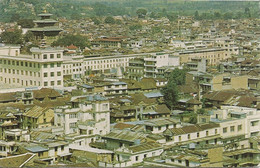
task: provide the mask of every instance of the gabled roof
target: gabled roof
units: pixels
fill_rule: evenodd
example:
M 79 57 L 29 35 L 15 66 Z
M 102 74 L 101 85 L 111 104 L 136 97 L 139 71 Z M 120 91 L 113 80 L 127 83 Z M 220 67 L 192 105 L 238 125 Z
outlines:
M 37 118 L 38 118 L 47 111 L 50 109 L 48 108 L 43 108 L 39 106 L 34 106 L 34 107 L 30 109 L 25 113 L 23 115 L 28 117 Z
M 30 153 L 26 153 L 24 154 L 13 156 L 6 157 L 4 158 L 0 158 L 0 167 L 20 167 L 18 168 L 22 167 L 36 155 L 31 153 Z
M 74 50 L 75 50 L 79 47 L 77 47 L 72 44 L 66 48 L 69 48 L 67 49 Z
M 118 123 L 112 128 L 116 129 L 120 129 L 121 130 L 134 127 L 134 125 L 130 124 L 122 123 Z
M 150 90 L 158 88 L 156 87 L 156 83 L 154 79 L 152 78 L 143 78 L 140 83 L 142 91 L 143 90 Z
M 39 90 L 33 90 L 33 92 L 34 98 L 39 99 L 47 97 L 51 98 L 60 97 L 61 95 L 59 92 L 53 89 L 47 88 L 43 88 Z
M 0 102 L 7 102 L 8 100 L 8 102 L 12 101 L 16 101 L 16 93 L 14 92 L 10 93 L 0 93 Z
M 173 118 L 157 118 L 155 119 L 145 120 L 143 124 L 143 125 L 156 126 L 162 126 L 166 125 L 175 124 L 181 121 L 178 120 Z
M 199 132 L 201 131 L 210 129 L 219 127 L 219 124 L 213 123 L 208 123 L 206 124 L 200 124 L 190 125 L 179 128 L 174 128 L 166 129 L 168 130 L 164 131 L 164 135 L 172 136 L 186 134 Z
M 139 145 L 130 146 L 129 149 L 131 151 L 134 153 L 136 153 L 148 151 L 159 149 L 163 148 L 162 147 L 159 143 L 149 142 L 145 143 L 143 143 Z
M 125 141 L 134 143 L 137 140 L 144 140 L 146 136 L 145 134 L 139 132 L 135 132 L 128 130 L 112 130 L 110 133 L 102 137 L 106 139 L 111 139 L 121 141 Z
M 158 105 L 155 107 L 155 111 L 161 114 L 170 114 L 171 112 L 169 108 L 164 104 L 160 104 L 162 105 Z

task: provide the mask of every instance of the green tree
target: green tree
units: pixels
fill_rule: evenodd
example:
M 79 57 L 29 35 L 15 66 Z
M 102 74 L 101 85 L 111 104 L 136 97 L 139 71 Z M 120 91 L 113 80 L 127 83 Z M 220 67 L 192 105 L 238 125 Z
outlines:
M 16 29 L 15 31 L 7 31 L 3 32 L 0 36 L 3 43 L 12 44 L 21 44 L 23 43 L 22 34 L 21 30 Z
M 107 17 L 106 17 L 104 21 L 106 22 L 104 23 L 111 24 L 115 24 L 115 21 L 113 17 L 109 16 Z
M 194 17 L 197 21 L 199 18 L 199 12 L 197 11 L 195 11 L 194 16 Z
M 136 12 L 136 13 L 138 16 L 138 18 L 145 18 L 146 14 L 147 14 L 147 10 L 145 9 L 138 9 Z
M 21 19 L 16 23 L 19 25 L 23 28 L 30 28 L 34 27 L 34 23 L 32 19 Z
M 155 26 L 154 25 L 151 29 L 153 34 L 158 33 L 162 32 L 161 31 L 161 27 Z
M 168 108 L 172 109 L 177 103 L 179 98 L 177 85 L 174 80 L 169 80 L 166 86 L 162 89 L 162 93 L 164 96 L 165 104 L 166 104 Z
M 120 24 L 118 25 L 122 24 L 122 21 L 120 19 L 116 19 L 115 22 L 115 24 Z
M 165 103 L 168 107 L 172 109 L 178 102 L 179 96 L 178 90 L 177 86 L 180 85 L 184 85 L 185 83 L 186 74 L 187 70 L 185 69 L 177 69 L 179 68 L 175 69 L 171 72 L 167 85 L 162 89 L 162 93 L 164 96 Z
M 30 31 L 28 31 L 24 36 L 24 40 L 25 42 L 29 42 L 33 41 L 34 37 L 33 33 Z
M 218 12 L 214 12 L 214 18 L 217 19 L 221 19 L 221 14 Z
M 88 41 L 86 37 L 79 35 L 67 35 L 63 37 L 60 37 L 56 42 L 55 40 L 52 44 L 52 46 L 64 46 L 64 47 L 68 46 L 72 44 L 83 49 L 84 48 L 88 46 Z
M 92 17 L 91 20 L 95 23 L 93 24 L 99 25 L 101 23 L 100 20 L 95 17 Z
M 129 25 L 129 29 L 132 31 L 137 30 L 141 30 L 142 29 L 142 25 L 140 24 L 135 24 L 130 26 Z
M 185 83 L 186 78 L 186 74 L 188 70 L 186 69 L 179 69 L 177 68 L 175 69 L 171 72 L 169 77 L 169 81 L 173 81 L 178 85 L 184 85 Z
M 16 22 L 19 20 L 20 20 L 20 15 L 16 13 L 14 13 L 13 15 L 12 13 L 11 20 L 11 21 Z

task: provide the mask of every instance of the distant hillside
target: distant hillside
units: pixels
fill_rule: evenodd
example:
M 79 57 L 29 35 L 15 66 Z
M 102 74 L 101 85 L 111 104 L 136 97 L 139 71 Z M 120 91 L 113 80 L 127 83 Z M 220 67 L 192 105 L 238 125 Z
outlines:
M 202 14 L 203 13 L 211 13 L 218 12 L 223 15 L 228 12 L 234 15 L 239 12 L 241 16 L 246 17 L 247 15 L 243 16 L 247 7 L 250 13 L 249 17 L 259 17 L 259 2 L 248 2 L 244 1 L 240 2 L 228 1 L 198 1 L 186 0 L 188 1 L 180 0 L 72 0 L 4 0 L 0 0 L 0 21 L 5 22 L 18 21 L 16 20 L 27 18 L 35 18 L 36 14 L 40 13 L 44 9 L 46 9 L 57 17 L 75 18 L 96 16 L 119 15 L 128 15 L 132 16 L 136 15 L 136 10 L 140 8 L 144 8 L 150 13 L 156 13 L 160 16 L 166 16 L 172 13 L 183 15 L 193 15 L 197 11 Z

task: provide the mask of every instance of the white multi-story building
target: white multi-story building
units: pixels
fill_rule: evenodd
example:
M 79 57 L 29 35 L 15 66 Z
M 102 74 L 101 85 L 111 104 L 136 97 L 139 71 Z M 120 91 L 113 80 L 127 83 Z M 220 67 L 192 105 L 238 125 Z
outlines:
M 82 56 L 64 56 L 63 69 L 64 76 L 65 75 L 72 75 L 72 78 L 78 78 L 82 77 L 86 75 L 100 73 L 110 73 L 111 68 L 112 69 L 116 69 L 121 66 L 124 70 L 129 64 L 129 60 L 134 58 L 143 56 L 143 54 L 133 54 L 129 55 L 121 55 L 101 56 L 86 57 Z
M 59 49 L 49 48 L 31 48 L 32 55 L 24 55 L 20 54 L 20 47 L 14 46 L 8 46 L 2 45 L 0 48 L 0 83 L 19 87 L 24 86 L 24 87 L 29 86 L 55 87 L 63 87 L 63 73 L 62 69 L 63 57 L 63 50 Z
M 64 132 L 63 133 L 68 136 L 75 135 L 73 138 L 68 138 L 73 141 L 72 145 L 81 146 L 81 145 L 88 146 L 90 142 L 94 142 L 98 137 L 98 136 L 107 134 L 110 130 L 110 112 L 109 101 L 105 98 L 99 95 L 90 95 L 83 97 L 78 97 L 72 102 L 74 102 L 72 106 L 63 106 L 56 109 L 55 108 L 54 125 L 59 127 L 63 127 Z M 78 103 L 79 100 L 82 103 Z
M 246 139 L 252 136 L 258 136 L 260 131 L 260 111 L 254 108 L 241 107 L 237 106 L 221 106 L 221 109 L 217 110 L 215 110 L 213 115 L 212 118 L 213 118 L 225 121 L 221 124 L 219 125 L 223 125 L 223 131 L 226 135 L 230 136 L 234 135 L 233 136 L 241 134 L 241 135 L 245 135 Z M 227 121 L 233 121 L 229 123 L 232 125 L 230 126 L 224 123 L 228 123 Z M 237 120 L 231 120 L 232 118 Z
M 168 66 L 178 66 L 180 65 L 179 58 L 178 56 L 174 56 L 169 54 L 163 53 L 154 53 L 144 58 L 144 76 L 147 77 L 156 77 L 158 73 L 158 69 L 161 67 Z

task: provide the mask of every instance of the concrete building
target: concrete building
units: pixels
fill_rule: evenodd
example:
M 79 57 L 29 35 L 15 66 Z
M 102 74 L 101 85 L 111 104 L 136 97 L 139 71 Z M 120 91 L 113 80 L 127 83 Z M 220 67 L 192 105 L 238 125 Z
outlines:
M 76 98 L 71 102 L 73 102 L 71 106 L 63 106 L 56 109 L 55 108 L 54 125 L 58 127 L 63 127 L 64 133 L 67 137 L 66 139 L 73 141 L 71 144 L 73 146 L 88 146 L 90 142 L 94 142 L 100 135 L 104 135 L 110 132 L 110 128 L 109 101 L 105 98 L 98 95 L 91 95 L 89 96 L 85 96 Z
M 208 65 L 216 65 L 220 63 L 220 61 L 224 60 L 228 58 L 230 58 L 230 53 L 225 50 L 226 49 L 214 48 L 206 48 L 208 49 L 204 49 L 186 50 L 175 53 L 175 55 L 180 57 L 180 64 L 187 63 L 187 62 L 191 62 L 192 59 L 197 58 L 205 58 L 207 61 Z
M 20 47 L 14 47 L 2 45 L 0 48 L 0 83 L 20 87 L 32 86 L 53 87 L 63 87 L 63 73 L 62 69 L 63 55 L 63 50 L 59 49 L 49 48 L 31 48 L 32 55 L 20 55 Z

